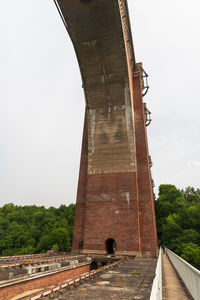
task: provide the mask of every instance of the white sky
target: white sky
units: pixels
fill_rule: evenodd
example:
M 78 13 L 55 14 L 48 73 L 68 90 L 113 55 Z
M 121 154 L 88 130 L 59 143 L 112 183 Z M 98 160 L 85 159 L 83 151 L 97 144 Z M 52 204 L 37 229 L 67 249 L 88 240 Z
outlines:
M 75 202 L 78 178 L 84 111 L 84 99 L 78 66 L 72 45 L 52 0 L 0 0 L 0 207 L 9 201 L 19 205 L 33 205 L 58 206 L 63 203 L 67 204 Z M 144 68 L 149 75 L 150 91 L 144 99 L 152 113 L 153 122 L 148 128 L 148 135 L 150 152 L 154 165 L 152 169 L 153 176 L 157 189 L 160 183 L 172 183 L 180 188 L 190 185 L 199 188 L 200 168 L 200 129 L 199 108 L 200 32 L 200 20 L 199 16 L 200 4 L 199 0 L 193 0 L 189 2 L 185 0 L 129 0 L 130 14 L 134 44 L 137 62 L 142 61 Z

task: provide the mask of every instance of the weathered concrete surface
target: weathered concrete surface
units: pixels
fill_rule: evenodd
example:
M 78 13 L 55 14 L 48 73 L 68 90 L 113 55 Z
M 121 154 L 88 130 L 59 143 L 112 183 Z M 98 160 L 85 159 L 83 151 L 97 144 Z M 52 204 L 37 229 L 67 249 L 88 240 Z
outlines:
M 147 259 L 135 260 L 131 259 L 126 262 L 106 272 L 86 283 L 85 283 L 77 288 L 73 288 L 57 299 L 81 300 L 92 299 L 101 299 L 108 300 L 112 299 L 119 300 L 119 299 L 128 300 L 138 299 L 145 300 L 149 299 L 153 279 L 155 275 L 156 259 Z
M 163 280 L 163 300 L 189 300 L 193 299 L 187 292 L 184 285 L 178 277 L 176 272 L 171 263 L 167 255 L 168 254 L 166 254 L 162 256 L 162 260 Z

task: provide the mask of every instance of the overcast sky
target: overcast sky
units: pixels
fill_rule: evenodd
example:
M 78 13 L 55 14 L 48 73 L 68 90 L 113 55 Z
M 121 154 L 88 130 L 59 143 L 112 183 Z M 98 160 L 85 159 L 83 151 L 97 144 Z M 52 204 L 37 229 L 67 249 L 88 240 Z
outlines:
M 84 98 L 78 66 L 72 45 L 52 0 L 0 0 L 0 206 L 10 202 L 20 205 L 35 205 L 56 206 L 75 202 L 78 178 L 84 111 Z M 199 76 L 200 68 L 200 20 L 199 16 L 200 6 L 199 0 L 193 0 L 189 2 L 185 0 L 129 0 L 129 6 L 135 52 L 137 62 L 143 61 L 143 66 L 149 75 L 150 90 L 144 100 L 152 114 L 153 121 L 148 128 L 149 149 L 154 164 L 152 171 L 157 190 L 160 183 L 171 183 L 180 188 L 190 185 L 196 187 L 200 187 L 200 120 L 199 116 L 200 110 L 199 96 L 200 92 Z

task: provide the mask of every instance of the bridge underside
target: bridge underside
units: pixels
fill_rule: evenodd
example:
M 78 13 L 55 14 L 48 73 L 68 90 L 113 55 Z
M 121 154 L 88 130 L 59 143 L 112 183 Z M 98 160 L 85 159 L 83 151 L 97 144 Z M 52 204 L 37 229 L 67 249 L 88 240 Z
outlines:
M 85 252 L 91 252 L 106 253 L 106 242 L 110 239 L 114 240 L 115 252 L 119 253 L 142 254 L 155 254 L 157 250 L 154 207 L 145 124 L 144 110 L 142 100 L 142 86 L 141 65 L 137 66 L 135 62 L 132 44 L 127 5 L 126 0 L 57 0 L 68 31 L 74 45 L 81 72 L 86 102 L 86 108 L 81 161 L 73 242 L 73 250 Z

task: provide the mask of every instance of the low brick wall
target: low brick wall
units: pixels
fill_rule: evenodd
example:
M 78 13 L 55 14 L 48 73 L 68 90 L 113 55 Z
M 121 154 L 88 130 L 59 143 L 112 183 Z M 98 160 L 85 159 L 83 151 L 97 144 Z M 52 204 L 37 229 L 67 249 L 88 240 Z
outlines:
M 88 264 L 81 265 L 74 268 L 56 272 L 44 275 L 44 274 L 39 276 L 36 278 L 30 278 L 22 280 L 19 282 L 11 284 L 7 284 L 7 285 L 0 288 L 0 299 L 7 300 L 8 300 L 16 296 L 28 291 L 39 289 L 44 289 L 52 285 L 54 285 L 58 283 L 77 276 L 90 271 L 90 263 L 86 263 Z
M 82 281 L 89 279 L 94 276 L 101 273 L 104 270 L 106 270 L 110 268 L 113 268 L 127 260 L 129 258 L 124 258 L 113 263 L 91 271 L 77 276 L 77 277 L 72 278 L 59 283 L 56 285 L 48 287 L 47 289 L 41 290 L 32 294 L 30 294 L 19 299 L 27 300 L 46 299 L 57 299 L 59 298 L 59 294 L 63 295 L 67 289 L 71 286 L 75 286 Z

